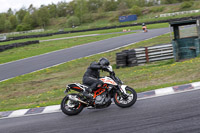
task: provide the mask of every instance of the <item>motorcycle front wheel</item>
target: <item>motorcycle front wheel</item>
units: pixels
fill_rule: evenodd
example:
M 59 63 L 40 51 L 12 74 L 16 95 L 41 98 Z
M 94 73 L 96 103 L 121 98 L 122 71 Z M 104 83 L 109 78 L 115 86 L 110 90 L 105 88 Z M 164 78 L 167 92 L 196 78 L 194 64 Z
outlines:
M 137 98 L 137 94 L 135 90 L 127 86 L 125 89 L 126 89 L 126 94 L 121 93 L 117 92 L 115 93 L 114 97 L 114 101 L 116 105 L 122 108 L 126 108 L 131 106 L 136 102 Z
M 74 101 L 70 100 L 68 96 L 70 95 L 74 96 L 79 99 L 81 99 L 81 96 L 80 96 L 76 94 L 70 94 L 66 96 L 65 96 L 62 101 L 61 104 L 61 109 L 63 113 L 70 116 L 79 114 L 83 109 L 84 108 L 83 104 L 77 101 Z

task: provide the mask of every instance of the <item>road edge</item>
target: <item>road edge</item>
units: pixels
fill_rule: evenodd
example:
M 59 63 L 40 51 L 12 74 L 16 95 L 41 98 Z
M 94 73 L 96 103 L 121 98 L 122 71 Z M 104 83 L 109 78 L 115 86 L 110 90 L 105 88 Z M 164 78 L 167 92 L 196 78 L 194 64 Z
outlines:
M 200 82 L 192 82 L 194 83 L 180 85 L 176 86 L 169 87 L 163 88 L 158 89 L 149 91 L 143 92 L 137 94 L 138 96 L 138 100 L 140 100 L 150 98 L 161 96 L 173 94 L 178 93 L 190 91 L 196 90 L 200 89 Z M 12 111 L 0 112 L 0 119 L 9 118 L 25 116 L 40 114 L 51 113 L 55 112 L 59 112 L 60 110 L 60 105 L 51 105 L 53 106 L 39 107 L 37 108 L 23 109 Z

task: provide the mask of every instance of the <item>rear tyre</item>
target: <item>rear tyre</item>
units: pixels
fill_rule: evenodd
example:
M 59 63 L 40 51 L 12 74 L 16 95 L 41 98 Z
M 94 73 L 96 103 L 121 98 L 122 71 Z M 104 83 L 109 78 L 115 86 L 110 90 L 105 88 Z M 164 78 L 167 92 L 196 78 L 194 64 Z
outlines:
M 126 89 L 126 93 L 128 94 L 125 95 L 121 93 L 116 92 L 114 96 L 114 101 L 116 105 L 122 108 L 126 108 L 131 106 L 136 102 L 137 98 L 137 94 L 135 90 L 127 86 L 125 89 Z
M 63 113 L 70 116 L 79 114 L 83 109 L 84 107 L 82 103 L 75 101 L 69 100 L 68 95 L 66 96 L 64 97 L 61 103 L 61 109 Z M 71 95 L 72 95 L 79 99 L 81 99 L 81 96 L 77 94 L 68 94 Z

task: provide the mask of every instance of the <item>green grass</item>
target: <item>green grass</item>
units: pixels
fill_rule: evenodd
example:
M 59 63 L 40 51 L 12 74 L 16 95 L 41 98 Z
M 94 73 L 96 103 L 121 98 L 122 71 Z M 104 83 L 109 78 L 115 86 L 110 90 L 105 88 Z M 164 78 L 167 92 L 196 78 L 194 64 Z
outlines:
M 138 23 L 145 23 L 153 21 L 157 21 L 164 20 L 174 19 L 186 17 L 199 16 L 200 14 L 200 13 L 185 14 L 181 15 L 165 17 L 155 17 L 158 16 L 161 14 L 171 12 L 177 12 L 180 10 L 171 11 L 173 10 L 166 12 L 150 13 L 145 14 L 147 15 L 140 16 L 139 15 L 138 20 L 134 21 L 126 22 L 121 23 L 117 21 L 109 21 L 110 17 L 104 18 L 105 19 L 95 20 L 95 22 L 91 23 L 84 24 L 75 29 L 69 28 L 65 28 L 65 31 L 76 30 L 88 29 L 95 28 L 110 26 L 115 26 L 131 24 Z M 111 16 L 115 15 L 115 13 L 114 11 L 112 15 L 109 16 L 113 17 Z M 193 10 L 195 9 L 191 9 L 189 10 Z M 174 8 L 176 8 L 175 6 Z
M 45 40 L 58 38 L 69 37 L 84 35 L 95 34 L 104 34 L 108 33 L 121 32 L 123 31 L 123 29 L 137 30 L 141 30 L 141 26 L 131 26 L 131 27 L 115 28 L 116 29 L 100 30 L 95 31 L 81 32 L 76 33 L 64 34 L 56 35 L 45 37 L 34 38 L 24 39 L 11 41 L 5 42 L 0 42 L 0 45 L 12 44 L 13 43 L 23 42 L 35 40 Z M 169 24 L 167 23 L 163 23 L 159 24 L 154 24 L 148 25 L 148 29 L 162 28 L 169 27 Z M 26 35 L 25 33 L 24 35 Z
M 0 64 L 25 58 L 42 54 L 50 52 L 67 48 L 71 47 L 88 43 L 96 41 L 98 41 L 106 39 L 113 37 L 116 37 L 121 35 L 130 34 L 130 32 L 126 32 L 128 33 L 119 34 L 121 33 L 116 34 L 112 34 L 97 36 L 85 37 L 77 38 L 62 40 L 50 41 L 46 42 L 42 42 L 38 44 L 34 44 L 23 47 L 14 48 L 9 50 L 3 51 L 5 52 L 0 52 Z
M 107 39 L 112 37 L 116 37 L 122 35 L 130 34 L 133 32 L 126 32 L 124 33 L 120 33 L 104 35 L 99 36 L 85 37 L 71 39 L 52 41 L 46 42 L 42 42 L 39 44 L 33 44 L 28 46 L 15 48 L 13 49 L 7 50 L 3 52 L 0 52 L 0 64 L 4 63 L 21 59 L 25 58 L 42 54 L 66 48 L 91 42 L 96 41 Z M 104 30 L 79 33 L 66 34 L 62 35 L 57 35 L 49 37 L 38 38 L 32 39 L 25 39 L 21 40 L 13 41 L 8 42 L 0 43 L 0 45 L 3 45 L 13 43 L 29 41 L 34 40 L 45 40 L 59 38 L 77 36 L 81 35 L 96 34 L 100 34 L 111 33 L 120 32 L 125 28 L 118 28 L 114 29 Z M 166 23 L 162 23 L 164 24 L 158 24 L 148 25 L 148 28 L 151 29 L 166 27 L 168 27 L 168 24 Z M 132 27 L 128 27 L 125 29 L 137 30 L 141 30 L 141 26 L 136 26 Z
M 132 21 L 124 23 L 120 23 L 118 20 L 118 17 L 122 15 L 130 15 L 132 14 L 130 9 L 125 11 L 127 12 L 123 14 L 122 14 L 118 11 L 114 11 L 98 13 L 92 13 L 92 14 L 94 21 L 93 21 L 90 23 L 84 23 L 79 26 L 75 28 L 71 28 L 67 27 L 67 18 L 65 17 L 53 18 L 50 20 L 50 24 L 46 27 L 45 26 L 46 29 L 44 33 L 48 33 L 57 32 L 60 30 L 58 29 L 63 29 L 66 31 L 76 30 L 80 30 L 84 29 L 102 27 L 109 26 L 122 25 L 127 24 L 140 23 L 152 21 L 166 20 L 175 18 L 188 17 L 195 16 L 199 16 L 200 14 L 200 13 L 187 14 L 176 16 L 157 18 L 154 16 L 159 16 L 160 14 L 177 12 L 182 11 L 186 11 L 195 10 L 200 8 L 200 1 L 194 1 L 194 3 L 192 7 L 184 9 L 185 10 L 181 9 L 181 3 L 177 4 L 166 4 L 147 7 L 141 7 L 143 14 L 142 16 L 138 16 L 138 20 L 136 21 Z M 29 33 L 29 35 L 42 33 L 42 32 L 38 33 Z M 158 10 L 158 9 L 162 9 L 163 10 Z M 19 34 L 22 35 L 24 34 Z M 20 35 L 15 35 L 18 36 Z
M 200 76 L 198 72 L 200 67 L 200 57 L 180 62 L 175 62 L 172 60 L 150 63 L 143 66 L 131 67 L 116 69 L 115 58 L 115 54 L 120 51 L 127 49 L 164 43 L 170 43 L 170 34 L 166 34 L 161 36 L 148 40 L 137 43 L 121 49 L 106 53 L 83 58 L 71 61 L 61 65 L 39 71 L 20 76 L 14 78 L 0 83 L 0 111 L 5 111 L 18 109 L 25 108 L 31 108 L 50 105 L 59 104 L 65 95 L 63 92 L 66 84 L 82 81 L 82 77 L 89 64 L 93 61 L 97 61 L 100 57 L 104 57 L 108 58 L 113 66 L 115 72 L 122 80 L 126 84 L 136 89 L 137 92 L 147 91 L 149 90 L 166 87 L 188 83 L 196 81 L 200 81 Z M 104 72 L 100 75 L 103 76 L 108 74 Z

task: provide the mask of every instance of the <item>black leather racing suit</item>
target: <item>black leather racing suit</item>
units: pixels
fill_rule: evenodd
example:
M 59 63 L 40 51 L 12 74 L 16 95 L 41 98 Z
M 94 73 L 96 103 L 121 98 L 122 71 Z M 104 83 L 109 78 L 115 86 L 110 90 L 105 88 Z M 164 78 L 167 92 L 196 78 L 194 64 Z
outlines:
M 96 90 L 97 88 L 97 84 L 103 84 L 103 83 L 100 79 L 99 81 L 100 75 L 100 71 L 102 68 L 100 64 L 96 62 L 92 62 L 89 67 L 88 67 L 86 72 L 85 73 L 83 77 L 83 84 L 90 86 L 91 91 L 92 90 Z

